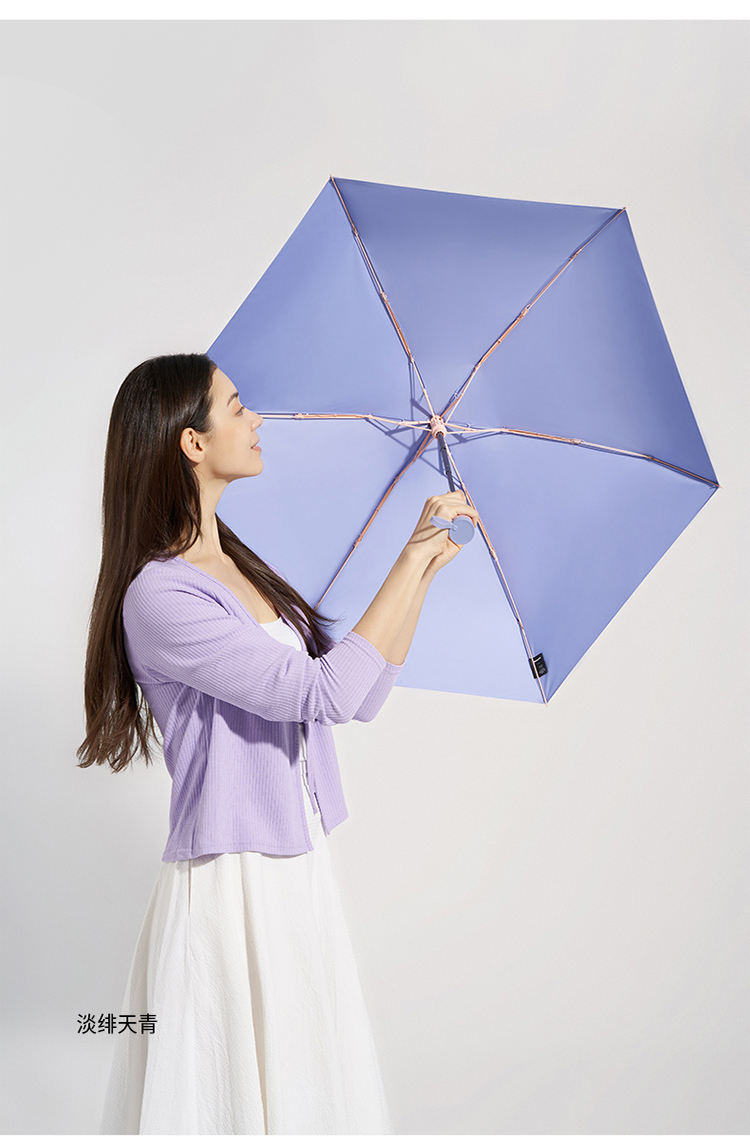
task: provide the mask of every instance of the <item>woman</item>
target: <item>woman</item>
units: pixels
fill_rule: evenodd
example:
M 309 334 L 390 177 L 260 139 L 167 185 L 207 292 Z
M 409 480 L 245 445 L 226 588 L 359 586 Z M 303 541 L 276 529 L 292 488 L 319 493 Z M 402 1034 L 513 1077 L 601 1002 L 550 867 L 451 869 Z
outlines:
M 87 735 L 78 752 L 81 766 L 106 763 L 119 772 L 141 752 L 147 764 L 158 726 L 172 783 L 169 838 L 137 943 L 122 1008 L 133 1027 L 118 1033 L 103 1115 L 101 1133 L 384 1133 L 393 1132 L 365 1005 L 326 842 L 328 833 L 347 816 L 331 729 L 333 723 L 374 718 L 403 666 L 429 582 L 460 550 L 429 517 L 477 516 L 459 491 L 430 499 L 398 560 L 359 623 L 337 644 L 324 629 L 326 622 L 282 576 L 241 542 L 215 513 L 226 485 L 264 471 L 258 440 L 262 416 L 243 407 L 233 382 L 203 354 L 153 357 L 131 371 L 116 396 L 109 425 L 104 472 L 102 560 L 90 623 L 85 682 Z

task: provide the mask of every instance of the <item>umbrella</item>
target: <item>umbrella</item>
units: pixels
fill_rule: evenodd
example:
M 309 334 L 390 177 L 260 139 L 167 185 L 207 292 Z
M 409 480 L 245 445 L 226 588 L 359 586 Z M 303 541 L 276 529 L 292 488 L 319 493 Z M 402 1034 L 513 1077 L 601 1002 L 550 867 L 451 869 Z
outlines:
M 262 475 L 231 484 L 222 497 L 221 517 L 264 559 L 271 559 L 315 608 L 337 618 L 340 637 L 355 625 L 389 572 L 428 497 L 459 487 L 480 516 L 475 537 L 431 584 L 399 685 L 546 703 L 648 573 L 719 486 L 679 375 L 644 272 L 625 209 L 545 203 L 441 192 L 332 177 L 207 353 L 236 384 L 244 403 L 264 415 Z

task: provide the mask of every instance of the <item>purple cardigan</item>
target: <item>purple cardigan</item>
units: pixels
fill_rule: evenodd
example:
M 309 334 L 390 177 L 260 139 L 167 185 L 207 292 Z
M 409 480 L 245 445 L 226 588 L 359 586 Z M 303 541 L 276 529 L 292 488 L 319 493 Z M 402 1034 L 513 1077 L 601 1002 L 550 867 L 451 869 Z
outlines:
M 352 720 L 371 721 L 382 706 L 403 666 L 389 663 L 370 642 L 351 630 L 321 658 L 312 658 L 300 636 L 301 651 L 280 643 L 268 634 L 226 585 L 180 557 L 148 562 L 129 585 L 122 605 L 125 648 L 131 671 L 153 713 L 163 739 L 165 761 L 172 779 L 169 835 L 162 861 L 186 860 L 207 854 L 246 851 L 291 855 L 313 850 L 306 821 L 299 768 L 299 722 L 304 723 L 309 779 L 326 834 L 348 817 L 331 726 Z

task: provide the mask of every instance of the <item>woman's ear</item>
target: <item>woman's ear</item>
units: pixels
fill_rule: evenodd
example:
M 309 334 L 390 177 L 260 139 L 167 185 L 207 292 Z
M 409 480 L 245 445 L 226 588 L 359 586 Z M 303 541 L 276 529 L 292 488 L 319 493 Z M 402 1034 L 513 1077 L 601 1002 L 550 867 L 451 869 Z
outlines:
M 199 463 L 205 458 L 205 450 L 202 443 L 202 438 L 201 434 L 190 427 L 183 429 L 180 439 L 180 447 L 191 462 Z

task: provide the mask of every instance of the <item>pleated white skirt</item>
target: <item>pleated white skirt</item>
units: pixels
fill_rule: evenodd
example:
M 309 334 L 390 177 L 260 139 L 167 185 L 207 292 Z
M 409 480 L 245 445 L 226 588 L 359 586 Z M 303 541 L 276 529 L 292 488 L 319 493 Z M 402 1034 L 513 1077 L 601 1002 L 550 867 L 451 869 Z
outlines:
M 313 812 L 304 775 L 304 748 L 299 763 L 313 851 L 295 856 L 276 856 L 253 852 L 227 853 L 162 864 L 140 930 L 122 1007 L 140 1032 L 140 1016 L 148 1012 L 156 1016 L 155 1033 L 118 1032 L 102 1117 L 101 1134 L 392 1134 L 393 1130 L 368 1015 L 320 815 Z

